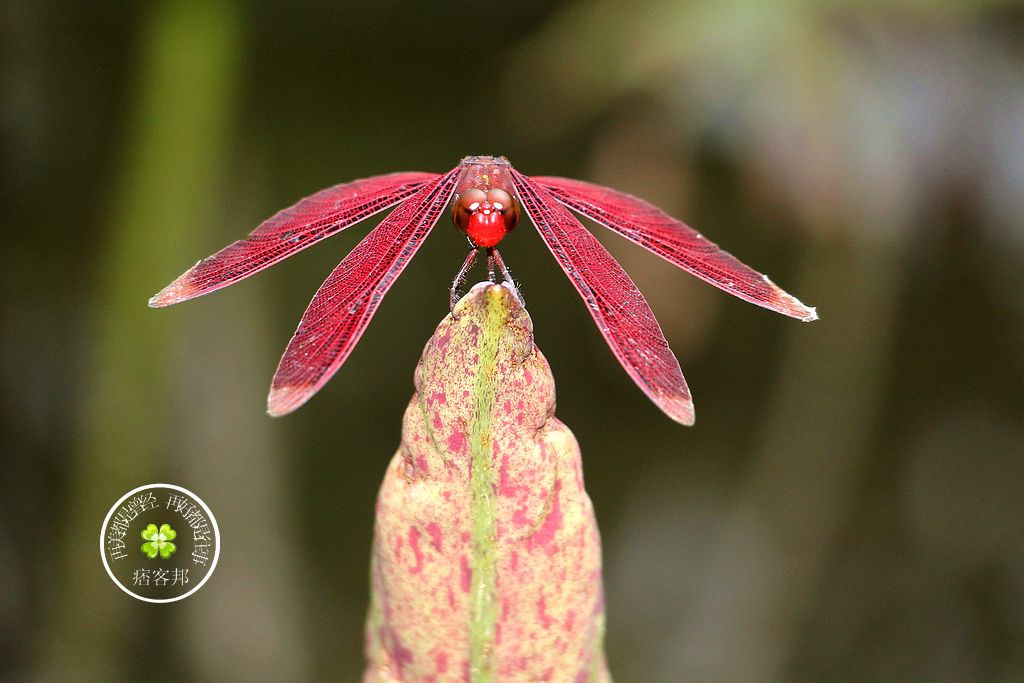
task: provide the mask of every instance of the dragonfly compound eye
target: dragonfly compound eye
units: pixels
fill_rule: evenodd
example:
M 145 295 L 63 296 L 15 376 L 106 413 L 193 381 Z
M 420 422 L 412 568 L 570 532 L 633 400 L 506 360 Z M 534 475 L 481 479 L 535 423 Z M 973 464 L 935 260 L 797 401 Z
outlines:
M 519 209 L 518 202 L 505 190 L 498 188 L 494 188 L 487 191 L 486 196 L 487 201 L 498 211 L 501 213 L 506 231 L 510 231 L 514 229 L 518 223 L 519 217 Z
M 479 210 L 481 206 L 487 199 L 487 195 L 483 190 L 477 189 L 468 189 L 461 194 L 452 205 L 452 218 L 457 228 L 464 233 L 468 231 L 469 224 L 469 220 L 473 213 Z

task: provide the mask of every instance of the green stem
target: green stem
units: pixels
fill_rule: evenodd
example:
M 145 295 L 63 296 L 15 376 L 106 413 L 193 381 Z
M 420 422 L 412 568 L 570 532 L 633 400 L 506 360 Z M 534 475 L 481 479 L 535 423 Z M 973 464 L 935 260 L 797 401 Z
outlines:
M 470 676 L 472 683 L 486 683 L 495 679 L 491 657 L 498 613 L 496 594 L 495 542 L 496 532 L 494 475 L 492 464 L 491 418 L 496 389 L 494 379 L 500 337 L 508 312 L 501 304 L 503 298 L 488 294 L 485 324 L 480 333 L 478 350 L 479 362 L 474 395 L 476 408 L 470 428 L 471 474 L 472 556 L 470 560 L 471 571 L 470 664 Z

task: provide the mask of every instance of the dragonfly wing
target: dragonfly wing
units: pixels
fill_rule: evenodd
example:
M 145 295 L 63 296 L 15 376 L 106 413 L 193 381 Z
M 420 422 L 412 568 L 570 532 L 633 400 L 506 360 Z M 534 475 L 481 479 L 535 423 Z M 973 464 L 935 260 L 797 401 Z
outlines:
M 513 170 L 512 175 L 519 198 L 527 214 L 538 229 L 544 241 L 584 300 L 599 329 L 622 366 L 649 398 L 672 419 L 687 425 L 693 424 L 694 412 L 692 400 L 678 362 L 670 349 L 661 329 L 644 297 L 627 274 L 602 245 L 545 189 L 533 180 Z
M 154 307 L 169 306 L 223 288 L 264 269 L 360 221 L 399 203 L 438 175 L 429 173 L 403 172 L 372 177 L 341 184 L 323 190 L 278 213 L 264 222 L 245 239 L 237 241 L 198 263 L 153 297 L 148 304 Z
M 268 400 L 268 411 L 275 416 L 289 413 L 303 404 L 324 385 L 346 360 L 376 311 L 382 299 L 431 231 L 452 196 L 457 173 L 457 168 L 427 184 L 400 205 L 344 258 L 321 286 L 306 310 L 278 365 Z
M 685 224 L 671 217 L 653 205 L 636 197 L 605 187 L 573 179 L 554 177 L 535 177 L 534 181 L 544 187 L 561 203 L 703 280 L 743 300 L 804 321 L 817 320 L 816 311 L 775 285 L 768 277 L 750 268 Z

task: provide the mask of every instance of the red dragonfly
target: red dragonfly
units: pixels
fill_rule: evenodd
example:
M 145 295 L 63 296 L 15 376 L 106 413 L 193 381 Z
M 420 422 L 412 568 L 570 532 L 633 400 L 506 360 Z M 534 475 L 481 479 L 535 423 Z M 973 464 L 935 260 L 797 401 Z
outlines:
M 618 361 L 646 395 L 672 419 L 689 426 L 694 420 L 693 402 L 679 364 L 647 302 L 625 271 L 568 209 L 585 216 L 720 289 L 746 301 L 804 321 L 816 320 L 815 312 L 691 228 L 643 200 L 615 190 L 579 180 L 556 177 L 527 177 L 516 171 L 504 157 L 465 157 L 456 168 L 444 174 L 401 172 L 358 180 L 327 188 L 274 215 L 246 237 L 199 262 L 151 299 L 149 305 L 162 308 L 233 284 L 392 206 L 398 206 L 339 263 L 312 299 L 278 365 L 268 399 L 268 412 L 274 416 L 286 415 L 306 402 L 330 379 L 350 355 L 384 297 L 450 204 L 455 226 L 467 235 L 471 249 L 451 288 L 451 306 L 457 301 L 459 287 L 481 248 L 487 253 L 489 280 L 496 282 L 495 266 L 505 282 L 519 295 L 496 246 L 517 225 L 521 206 L 580 295 Z

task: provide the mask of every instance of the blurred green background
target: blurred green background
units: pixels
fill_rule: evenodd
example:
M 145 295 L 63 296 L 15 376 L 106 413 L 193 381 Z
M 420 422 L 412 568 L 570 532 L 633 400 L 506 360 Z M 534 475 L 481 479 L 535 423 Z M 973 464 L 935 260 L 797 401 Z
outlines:
M 393 289 L 359 347 L 333 381 L 299 413 L 277 421 L 265 416 L 265 395 L 279 355 L 318 284 L 369 227 L 360 226 L 229 290 L 169 310 L 149 310 L 145 301 L 180 272 L 301 197 L 336 182 L 396 170 L 445 171 L 467 154 L 504 154 L 523 172 L 584 178 L 638 194 L 682 218 L 820 311 L 821 321 L 804 325 L 735 300 L 592 225 L 649 297 L 697 398 L 697 425 L 682 429 L 657 412 L 619 368 L 576 294 L 532 229 L 521 229 L 503 246 L 558 382 L 558 414 L 577 434 L 604 539 L 610 666 L 618 681 L 1020 681 L 1024 667 L 1024 7 L 1011 2 L 639 1 L 378 3 L 262 2 L 49 3 L 11 0 L 0 6 L 0 113 L 3 181 L 0 481 L 0 680 L 358 680 L 374 497 L 395 445 L 420 350 L 447 308 L 447 284 L 465 255 L 464 242 L 445 220 Z M 199 494 L 218 516 L 224 547 L 216 574 L 199 593 L 180 603 L 150 606 L 127 597 L 105 576 L 95 546 L 108 507 L 132 487 L 160 480 Z

